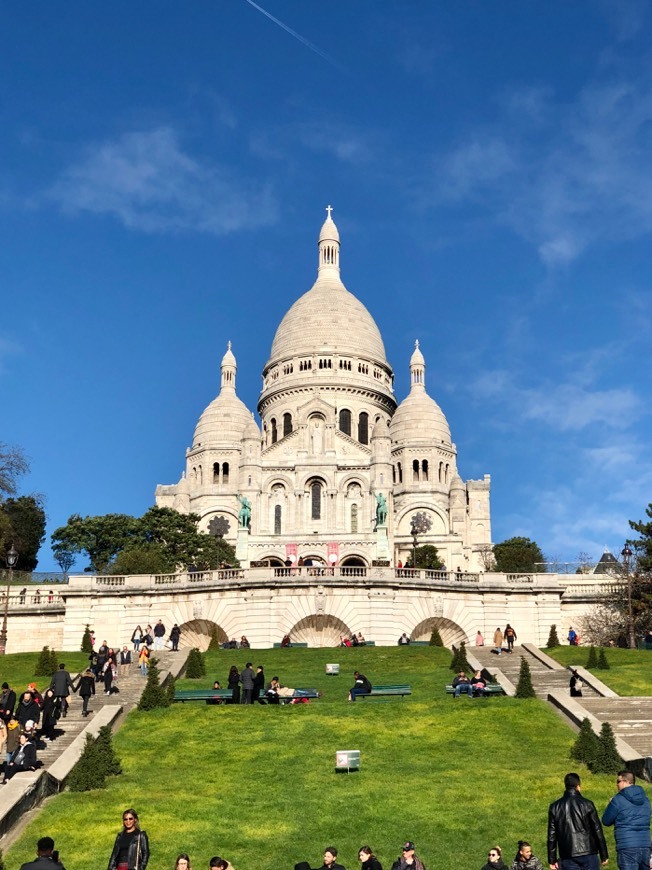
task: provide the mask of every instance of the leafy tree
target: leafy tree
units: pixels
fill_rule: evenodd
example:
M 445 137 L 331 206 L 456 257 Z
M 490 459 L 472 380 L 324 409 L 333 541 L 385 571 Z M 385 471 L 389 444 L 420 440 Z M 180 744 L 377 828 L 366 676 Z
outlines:
M 617 750 L 613 728 L 609 722 L 603 722 L 600 734 L 597 740 L 595 755 L 589 767 L 593 773 L 616 773 L 623 767 L 624 763 Z
M 570 751 L 571 758 L 590 766 L 595 758 L 597 750 L 598 738 L 593 729 L 590 720 L 584 717 L 577 738 Z
M 122 514 L 110 514 L 92 517 L 82 517 L 78 514 L 74 514 L 69 519 L 67 524 L 55 530 L 52 536 L 52 547 L 56 560 L 62 551 L 66 554 L 77 554 L 86 553 L 89 559 L 89 566 L 86 570 L 92 572 L 102 572 L 113 558 L 117 555 L 136 534 L 138 529 L 138 519 Z
M 443 647 L 444 645 L 441 636 L 437 627 L 434 627 L 432 631 L 431 636 L 429 641 L 429 645 L 432 646 Z
M 55 554 L 55 560 L 64 574 L 67 575 L 74 564 L 76 559 L 76 555 L 74 552 L 67 550 L 63 547 L 60 547 Z
M 9 445 L 0 441 L 0 501 L 2 501 L 7 497 L 15 496 L 17 491 L 17 480 L 29 471 L 29 466 L 26 457 L 22 448 Z
M 160 685 L 159 678 L 158 659 L 152 657 L 149 662 L 149 667 L 146 685 L 137 708 L 143 711 L 149 711 L 154 709 L 165 708 L 169 707 L 169 700 L 165 689 Z
M 439 557 L 437 548 L 433 545 L 423 545 L 416 548 L 416 562 L 415 567 L 418 568 L 437 570 L 442 568 L 443 564 Z
M 35 676 L 52 676 L 50 653 L 49 647 L 46 644 L 42 649 L 39 655 L 34 673 Z
M 549 649 L 554 648 L 560 646 L 559 637 L 558 639 L 557 629 L 555 624 L 552 624 L 550 630 L 549 635 L 546 647 Z
M 108 573 L 119 575 L 158 574 L 172 573 L 174 569 L 170 569 L 168 560 L 161 546 L 153 543 L 143 544 L 134 543 L 119 553 L 107 568 Z
M 523 699 L 537 697 L 533 686 L 529 664 L 525 658 L 522 658 L 520 668 L 519 677 L 516 689 L 515 697 Z
M 597 668 L 598 663 L 598 659 L 595 647 L 592 645 L 589 650 L 588 659 L 587 658 L 586 669 L 592 669 Z
M 602 670 L 607 670 L 611 668 L 608 662 L 604 648 L 600 648 L 597 665 L 597 669 Z
M 45 538 L 46 516 L 43 506 L 43 496 L 29 495 L 16 498 L 9 498 L 0 506 L 0 510 L 8 520 L 10 528 L 10 537 L 18 553 L 18 559 L 16 565 L 16 570 L 31 572 L 35 570 L 38 563 L 37 554 Z
M 185 676 L 189 679 L 197 679 L 206 675 L 206 668 L 204 658 L 198 648 L 192 648 L 189 652 L 188 658 L 186 664 Z
M 536 571 L 541 571 L 544 560 L 543 554 L 536 542 L 524 537 L 514 537 L 495 545 L 493 551 L 496 562 L 496 571 L 504 573 L 532 573 Z
M 88 624 L 86 624 L 85 629 L 83 635 L 81 646 L 81 651 L 90 655 L 93 651 L 92 638 L 90 628 Z
M 652 502 L 646 507 L 646 516 L 651 519 L 649 522 L 639 521 L 629 521 L 629 524 L 633 531 L 637 532 L 640 536 L 639 538 L 630 542 L 634 548 L 637 554 L 639 571 L 648 572 L 652 571 Z

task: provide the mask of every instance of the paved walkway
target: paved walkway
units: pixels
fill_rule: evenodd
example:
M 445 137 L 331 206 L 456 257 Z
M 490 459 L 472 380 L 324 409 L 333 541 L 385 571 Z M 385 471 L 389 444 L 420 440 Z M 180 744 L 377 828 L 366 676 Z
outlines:
M 538 697 L 544 700 L 548 700 L 548 694 L 552 691 L 569 693 L 570 672 L 566 669 L 554 670 L 549 668 L 520 646 L 515 646 L 513 654 L 503 652 L 499 657 L 491 652 L 490 647 L 469 647 L 469 651 L 491 672 L 499 668 L 515 686 L 517 686 L 522 657 L 525 657 L 530 667 L 533 686 Z M 588 686 L 584 686 L 583 697 L 598 697 L 598 693 Z

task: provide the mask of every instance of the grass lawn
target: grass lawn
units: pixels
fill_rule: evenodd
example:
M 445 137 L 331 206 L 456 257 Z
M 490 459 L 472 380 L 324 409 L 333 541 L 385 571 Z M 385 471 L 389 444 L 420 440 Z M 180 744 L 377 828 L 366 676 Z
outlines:
M 132 713 L 114 740 L 125 770 L 105 791 L 80 795 L 65 793 L 49 801 L 5 859 L 7 868 L 31 859 L 36 840 L 47 833 L 54 837 L 68 870 L 96 870 L 106 865 L 124 808 L 134 805 L 151 840 L 151 870 L 172 870 L 177 854 L 187 850 L 197 870 L 205 870 L 212 854 L 227 856 L 238 870 L 286 870 L 302 859 L 319 868 L 324 846 L 335 844 L 347 869 L 355 868 L 358 846 L 369 843 L 388 870 L 406 838 L 413 839 L 428 869 L 481 867 L 491 844 L 502 844 L 508 862 L 513 856 L 518 838 L 528 838 L 545 865 L 547 805 L 563 792 L 562 775 L 574 768 L 567 756 L 575 736 L 543 701 L 499 698 L 454 701 L 442 688 L 451 678 L 449 652 L 438 648 L 394 648 L 252 651 L 250 661 L 264 664 L 268 679 L 277 673 L 286 685 L 319 687 L 324 698 L 306 705 L 284 707 L 177 704 L 165 712 Z M 356 667 L 376 683 L 411 683 L 414 695 L 404 701 L 347 703 L 345 699 Z M 178 687 L 208 685 L 217 677 L 224 682 L 231 662 L 242 668 L 249 653 L 223 651 L 209 655 L 205 681 L 179 681 Z M 615 790 L 612 776 L 592 776 L 581 768 L 585 794 L 602 810 Z M 350 775 L 334 773 L 335 750 L 361 749 L 362 771 Z M 324 665 L 332 660 L 341 663 L 342 676 L 325 677 Z
M 591 669 L 593 673 L 608 686 L 619 694 L 625 696 L 647 696 L 652 695 L 652 650 L 606 649 L 607 660 L 610 666 L 609 670 Z M 550 650 L 543 650 L 556 660 L 565 666 L 572 665 L 586 666 L 589 653 L 589 647 L 579 647 L 561 646 Z
M 0 684 L 6 681 L 19 697 L 20 691 L 25 689 L 29 683 L 36 682 L 37 688 L 41 691 L 48 686 L 50 681 L 50 677 L 35 677 L 34 672 L 40 653 L 29 652 L 31 653 L 18 653 L 6 655 L 0 659 Z M 84 653 L 67 652 L 59 654 L 58 661 L 64 663 L 72 675 L 88 664 L 88 656 Z

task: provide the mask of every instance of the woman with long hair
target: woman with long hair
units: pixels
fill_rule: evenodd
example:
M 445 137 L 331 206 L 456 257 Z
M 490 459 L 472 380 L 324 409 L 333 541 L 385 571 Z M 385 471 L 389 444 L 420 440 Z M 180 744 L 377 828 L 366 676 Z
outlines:
M 236 666 L 232 665 L 229 672 L 228 679 L 228 686 L 232 691 L 232 697 L 231 704 L 240 704 L 240 674 Z
M 146 832 L 140 829 L 138 814 L 132 807 L 124 811 L 122 815 L 123 827 L 116 837 L 107 870 L 146 870 L 149 857 L 149 844 Z
M 507 866 L 502 859 L 502 851 L 500 846 L 494 846 L 489 849 L 487 862 L 483 865 L 482 870 L 507 870 Z
M 181 853 L 178 857 L 175 864 L 175 870 L 191 870 L 191 867 L 189 855 L 186 853 Z
M 382 866 L 369 845 L 364 845 L 359 848 L 358 853 L 358 858 L 361 863 L 361 870 L 382 870 Z
M 139 647 L 142 640 L 143 634 L 141 626 L 137 625 L 132 635 L 131 639 L 133 646 L 133 650 L 137 652 L 139 651 Z

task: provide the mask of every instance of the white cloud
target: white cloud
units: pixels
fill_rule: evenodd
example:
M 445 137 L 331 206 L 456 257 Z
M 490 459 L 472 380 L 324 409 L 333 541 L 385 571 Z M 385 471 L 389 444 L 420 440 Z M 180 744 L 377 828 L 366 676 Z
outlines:
M 258 133 L 251 138 L 251 149 L 253 153 L 266 158 L 287 160 L 290 148 L 298 143 L 311 151 L 329 154 L 343 163 L 357 165 L 369 163 L 377 152 L 379 143 L 382 138 L 380 133 L 373 134 L 350 125 L 334 121 L 320 120 L 295 123 Z
M 113 215 L 128 227 L 147 232 L 185 231 L 192 230 L 219 235 L 269 224 L 276 220 L 276 210 L 269 187 L 240 179 L 235 169 L 198 160 L 182 150 L 176 132 L 167 126 L 150 130 L 131 132 L 91 148 L 81 161 L 68 167 L 47 194 L 66 213 L 74 215 L 84 212 Z

